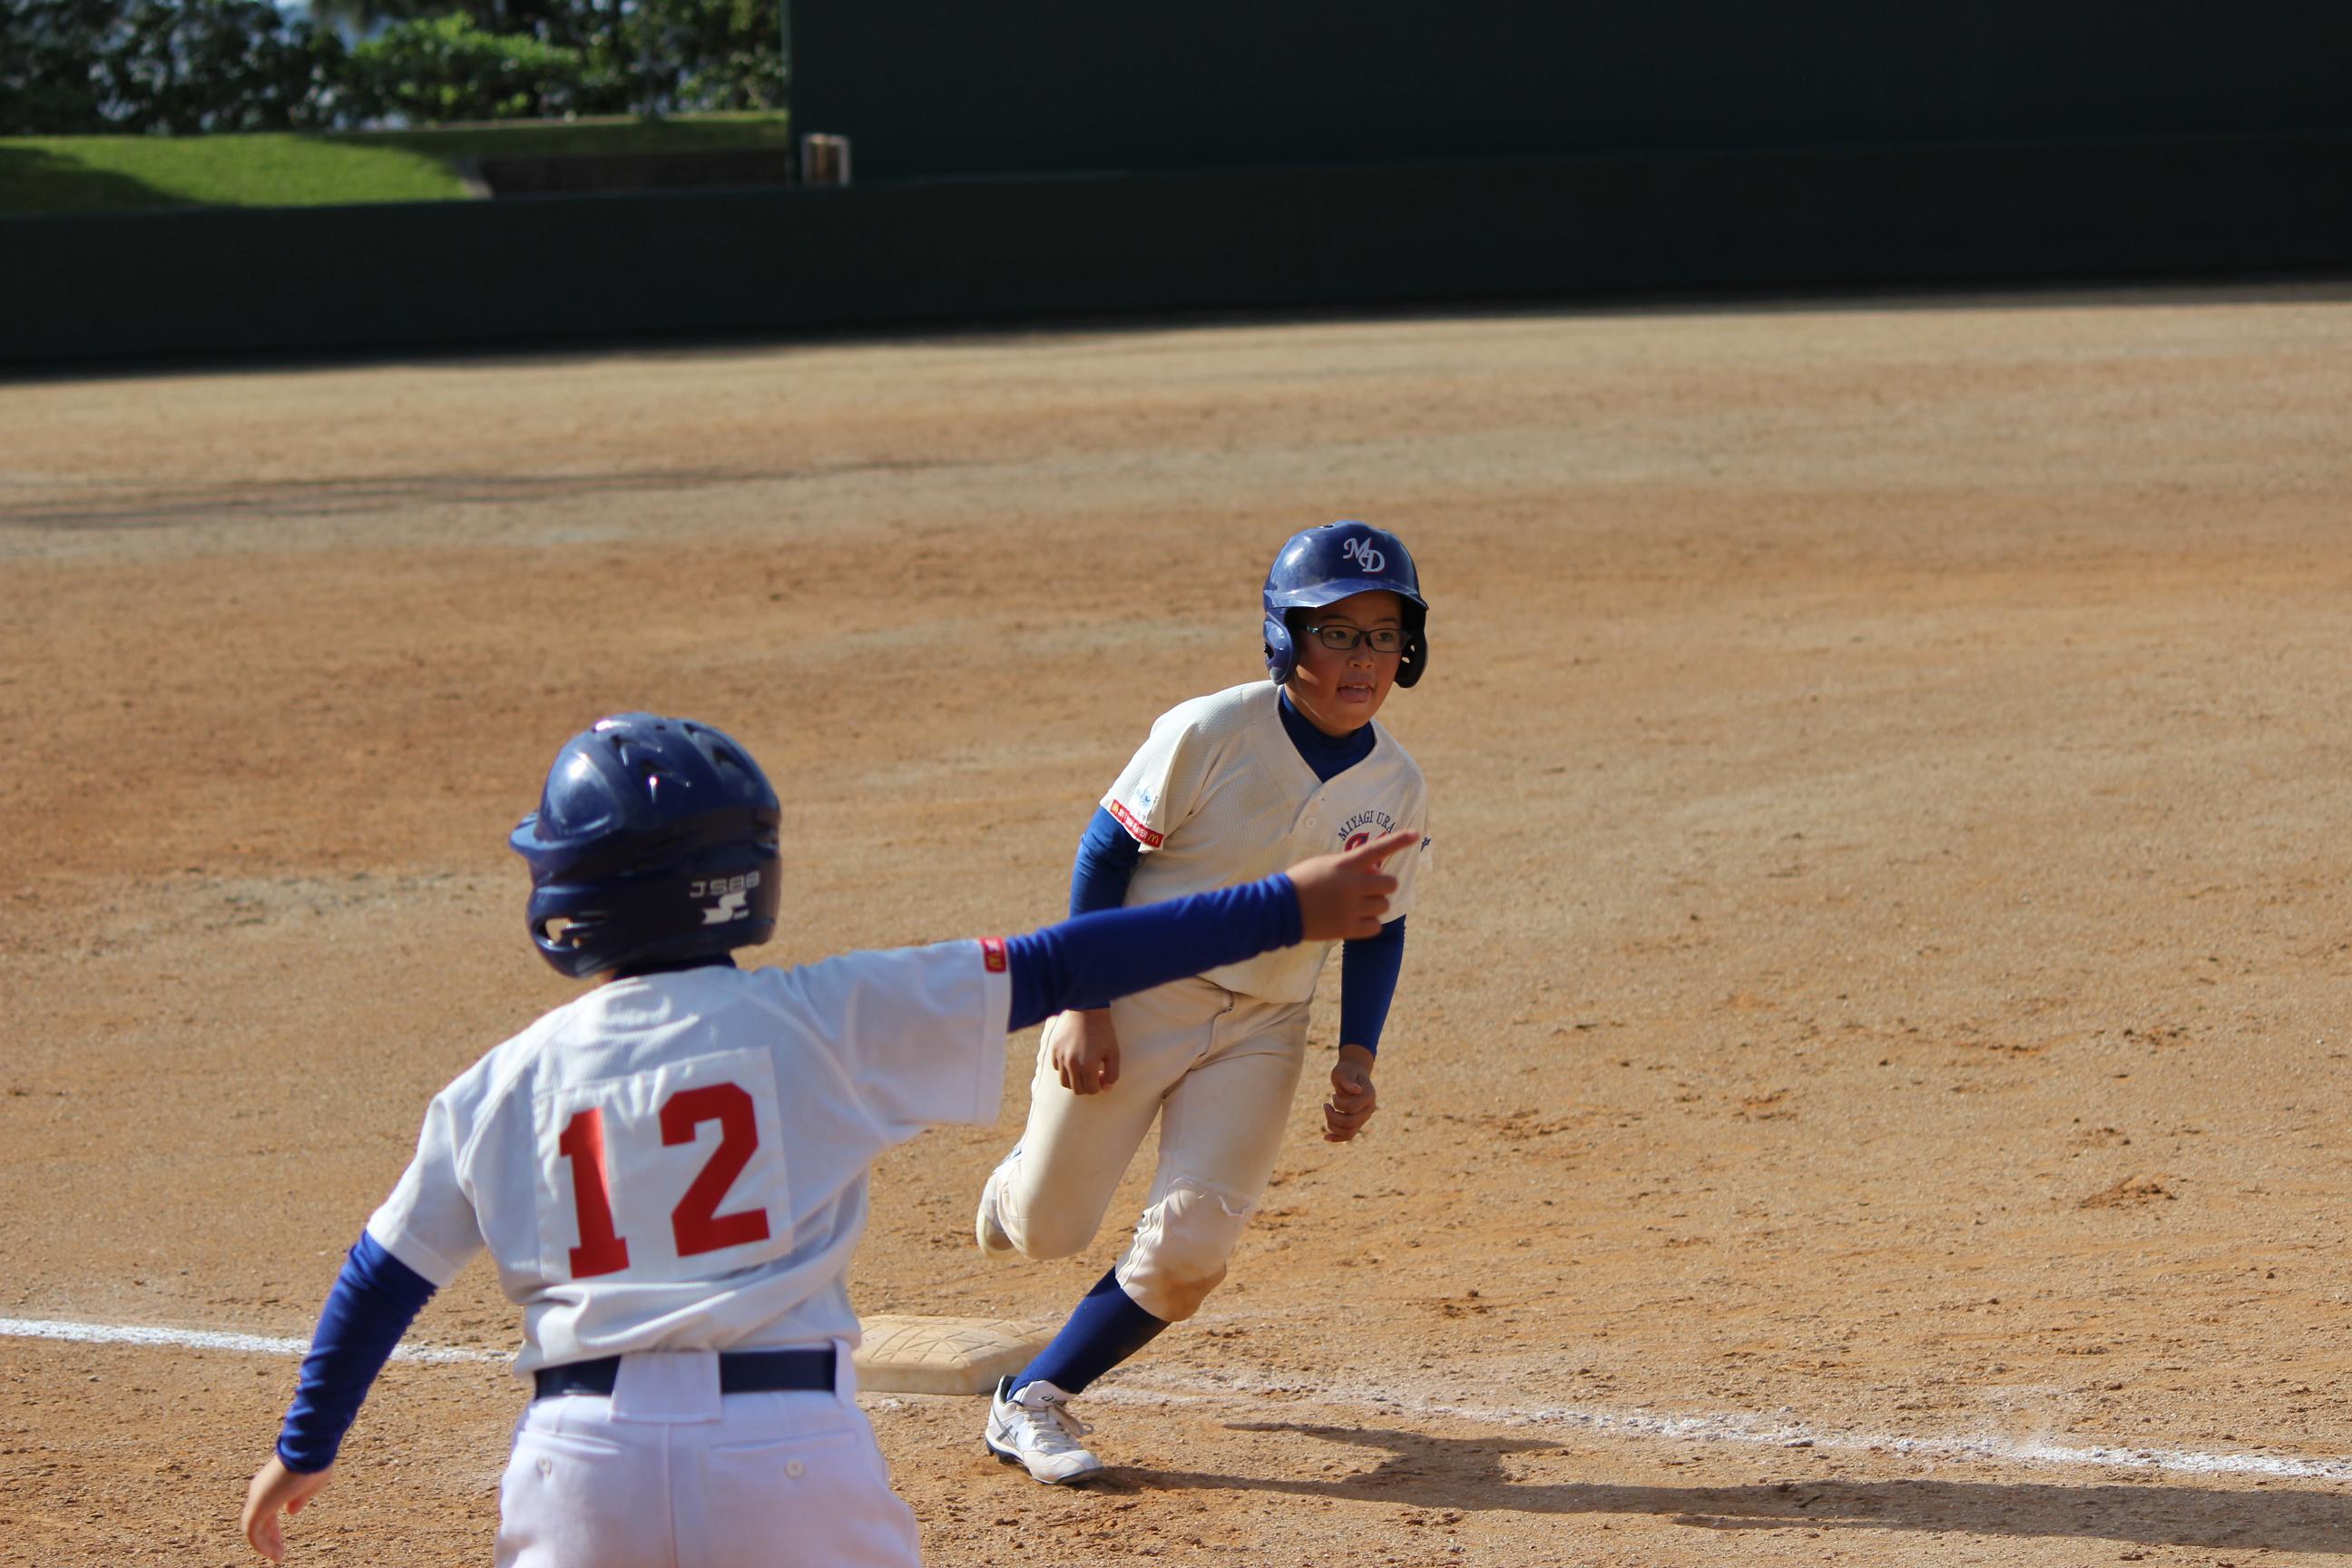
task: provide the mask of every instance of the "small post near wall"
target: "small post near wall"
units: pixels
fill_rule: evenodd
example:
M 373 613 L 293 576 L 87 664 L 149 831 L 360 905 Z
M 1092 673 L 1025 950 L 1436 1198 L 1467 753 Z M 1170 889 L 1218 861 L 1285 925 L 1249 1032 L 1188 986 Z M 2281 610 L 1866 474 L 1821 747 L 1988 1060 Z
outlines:
M 849 139 L 845 136 L 822 133 L 807 133 L 801 138 L 801 184 L 807 186 L 847 186 L 851 182 L 851 150 Z

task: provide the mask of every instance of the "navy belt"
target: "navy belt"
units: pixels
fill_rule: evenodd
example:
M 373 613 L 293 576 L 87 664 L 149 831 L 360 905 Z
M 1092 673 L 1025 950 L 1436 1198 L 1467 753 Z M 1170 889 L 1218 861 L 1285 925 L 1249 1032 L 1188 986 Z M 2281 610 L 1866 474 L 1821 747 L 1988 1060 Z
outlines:
M 833 1392 L 837 1384 L 835 1350 L 829 1348 L 726 1352 L 719 1356 L 721 1394 L 762 1392 Z M 536 1399 L 579 1394 L 608 1396 L 614 1392 L 621 1358 L 615 1356 L 540 1368 L 534 1373 Z

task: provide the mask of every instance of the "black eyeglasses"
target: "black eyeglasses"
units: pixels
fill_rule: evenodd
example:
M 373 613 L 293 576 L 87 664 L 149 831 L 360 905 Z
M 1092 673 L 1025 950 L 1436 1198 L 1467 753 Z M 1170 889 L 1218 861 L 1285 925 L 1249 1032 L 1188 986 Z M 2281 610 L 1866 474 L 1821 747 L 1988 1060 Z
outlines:
M 1305 626 L 1300 629 L 1316 637 L 1324 647 L 1336 651 L 1351 651 L 1366 641 L 1376 654 L 1402 653 L 1405 636 L 1400 628 L 1382 627 L 1367 630 L 1354 626 Z

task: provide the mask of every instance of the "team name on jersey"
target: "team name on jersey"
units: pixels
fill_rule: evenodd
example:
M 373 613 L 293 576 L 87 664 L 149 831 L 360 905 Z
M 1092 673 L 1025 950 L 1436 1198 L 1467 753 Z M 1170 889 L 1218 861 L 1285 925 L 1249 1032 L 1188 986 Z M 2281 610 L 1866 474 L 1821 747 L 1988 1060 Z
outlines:
M 1355 814 L 1343 822 L 1337 830 L 1343 842 L 1343 850 L 1351 850 L 1360 847 L 1373 837 L 1375 828 L 1383 835 L 1396 830 L 1395 821 L 1386 811 L 1371 808 Z

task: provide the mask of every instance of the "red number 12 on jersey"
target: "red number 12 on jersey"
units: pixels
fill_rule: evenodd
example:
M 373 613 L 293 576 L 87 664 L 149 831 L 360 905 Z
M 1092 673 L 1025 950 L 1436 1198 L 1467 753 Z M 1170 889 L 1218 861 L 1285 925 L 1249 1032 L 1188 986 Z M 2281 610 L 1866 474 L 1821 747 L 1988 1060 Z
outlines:
M 664 1102 L 658 1115 L 665 1146 L 691 1143 L 700 1124 L 715 1121 L 720 1124 L 720 1142 L 670 1215 L 677 1256 L 688 1257 L 767 1239 L 772 1233 L 764 1206 L 719 1215 L 716 1209 L 759 1146 L 756 1115 L 751 1096 L 738 1084 L 725 1082 L 682 1089 Z M 572 1277 L 578 1279 L 616 1272 L 629 1266 L 628 1244 L 616 1231 L 612 1214 L 602 1109 L 591 1107 L 573 1113 L 558 1139 L 559 1152 L 571 1163 L 580 1244 L 568 1251 Z

